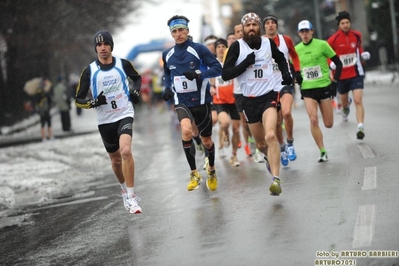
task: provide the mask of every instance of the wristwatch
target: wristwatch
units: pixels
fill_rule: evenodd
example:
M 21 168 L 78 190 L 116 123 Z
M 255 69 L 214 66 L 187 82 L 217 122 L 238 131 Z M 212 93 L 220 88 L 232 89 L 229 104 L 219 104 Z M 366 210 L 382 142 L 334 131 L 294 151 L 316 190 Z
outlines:
M 199 77 L 201 75 L 201 71 L 199 70 L 195 70 L 195 72 Z

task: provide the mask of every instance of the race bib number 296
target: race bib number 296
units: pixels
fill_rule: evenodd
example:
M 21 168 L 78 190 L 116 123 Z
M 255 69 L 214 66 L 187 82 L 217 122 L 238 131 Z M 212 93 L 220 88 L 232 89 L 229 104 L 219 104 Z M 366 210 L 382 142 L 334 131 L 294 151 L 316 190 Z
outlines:
M 313 80 L 318 79 L 322 77 L 321 67 L 319 66 L 316 66 L 312 67 L 308 67 L 303 69 L 303 71 L 304 75 L 303 75 L 305 80 Z

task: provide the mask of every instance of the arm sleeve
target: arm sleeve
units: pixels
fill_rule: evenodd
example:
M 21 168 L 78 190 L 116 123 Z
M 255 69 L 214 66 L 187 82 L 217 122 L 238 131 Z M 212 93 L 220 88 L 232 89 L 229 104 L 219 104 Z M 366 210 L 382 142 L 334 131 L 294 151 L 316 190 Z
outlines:
M 171 73 L 167 65 L 166 60 L 166 53 L 163 53 L 162 58 L 163 62 L 164 76 L 163 82 L 164 80 L 164 85 L 165 89 L 171 89 Z
M 209 50 L 209 49 L 204 46 L 201 46 L 202 54 L 203 54 L 202 59 L 203 59 L 205 64 L 208 68 L 207 70 L 201 72 L 201 78 L 211 78 L 220 76 L 222 71 L 222 67 L 218 60 L 215 57 Z
M 239 56 L 240 50 L 238 41 L 236 41 L 232 43 L 233 44 L 229 47 L 223 67 L 222 74 L 222 79 L 226 81 L 233 79 L 237 77 L 246 71 L 246 67 L 241 64 L 235 66 L 235 64 Z
M 294 70 L 296 71 L 300 71 L 300 63 L 298 54 L 296 52 L 292 39 L 288 36 L 285 35 L 283 36 L 287 45 L 290 57 L 294 66 Z
M 331 58 L 330 59 L 335 63 L 336 67 L 334 75 L 334 80 L 337 81 L 339 80 L 341 75 L 342 69 L 343 66 L 341 61 L 337 55 L 336 55 Z
M 123 66 L 124 70 L 127 75 L 133 82 L 133 90 L 141 91 L 140 90 L 142 81 L 141 77 L 138 73 L 134 67 L 131 63 L 131 62 L 125 59 L 122 59 Z
M 75 105 L 80 108 L 88 109 L 91 108 L 91 100 L 93 99 L 87 99 L 90 87 L 90 69 L 91 68 L 87 67 L 82 71 L 80 78 L 76 91 L 75 101 Z

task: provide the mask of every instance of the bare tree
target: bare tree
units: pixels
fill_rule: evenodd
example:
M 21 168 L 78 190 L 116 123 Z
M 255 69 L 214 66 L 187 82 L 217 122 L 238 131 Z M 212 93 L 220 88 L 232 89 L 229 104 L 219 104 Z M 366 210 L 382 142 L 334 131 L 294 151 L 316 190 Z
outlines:
M 6 42 L 7 50 L 5 56 L 7 77 L 0 77 L 0 125 L 11 123 L 27 116 L 27 112 L 23 109 L 23 103 L 27 97 L 23 91 L 24 83 L 29 79 L 40 76 L 54 77 L 60 74 L 66 75 L 73 71 L 82 69 L 90 60 L 94 59 L 93 35 L 97 30 L 106 29 L 112 31 L 122 26 L 127 16 L 136 11 L 140 5 L 140 0 L 28 0 L 0 0 L 0 33 Z

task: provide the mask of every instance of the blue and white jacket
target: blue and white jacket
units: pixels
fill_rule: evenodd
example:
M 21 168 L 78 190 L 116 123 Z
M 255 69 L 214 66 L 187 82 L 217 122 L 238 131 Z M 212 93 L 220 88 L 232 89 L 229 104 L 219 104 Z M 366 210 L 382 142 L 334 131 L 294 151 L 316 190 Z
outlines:
M 209 91 L 210 89 L 209 78 L 217 77 L 221 75 L 222 71 L 221 65 L 210 51 L 203 45 L 192 41 L 188 39 L 188 40 L 181 44 L 176 44 L 171 48 L 163 51 L 162 56 L 164 66 L 165 82 L 165 88 L 174 90 L 174 101 L 175 105 L 182 104 L 188 107 L 192 107 L 212 102 L 212 97 Z M 183 73 L 189 71 L 194 71 L 199 69 L 201 72 L 200 79 L 195 79 L 191 81 L 186 78 Z

